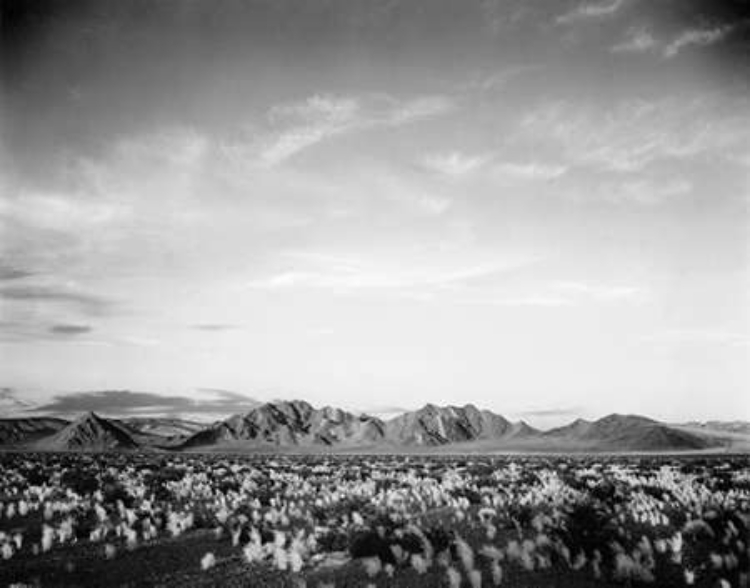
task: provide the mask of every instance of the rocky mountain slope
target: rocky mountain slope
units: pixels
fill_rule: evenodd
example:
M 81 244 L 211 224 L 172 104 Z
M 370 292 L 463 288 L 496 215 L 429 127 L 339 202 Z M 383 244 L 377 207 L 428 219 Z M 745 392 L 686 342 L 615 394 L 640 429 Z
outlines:
M 220 443 L 243 441 L 275 446 L 323 445 L 366 443 L 377 442 L 383 438 L 383 421 L 364 415 L 358 416 L 340 409 L 328 407 L 316 409 L 304 401 L 281 401 L 268 403 L 255 408 L 243 415 L 235 415 L 211 426 L 191 436 L 184 444 L 184 448 L 193 448 Z
M 579 445 L 583 448 L 591 447 L 597 450 L 620 451 L 698 450 L 708 448 L 714 445 L 709 439 L 671 427 L 665 424 L 642 416 L 612 414 L 595 421 L 577 420 L 569 425 L 548 431 L 543 435 L 549 439 L 559 440 L 564 444 Z
M 385 433 L 386 439 L 396 444 L 415 445 L 442 445 L 452 443 L 505 438 L 519 436 L 534 435 L 536 431 L 524 423 L 513 424 L 503 417 L 487 410 L 480 410 L 469 404 L 463 407 L 448 406 L 442 407 L 428 404 L 417 411 L 409 412 L 388 421 L 385 425 Z
M 442 407 L 430 404 L 387 420 L 351 413 L 335 407 L 316 408 L 302 400 L 269 402 L 209 425 L 173 418 L 142 417 L 119 420 L 106 418 L 90 412 L 72 422 L 48 417 L 0 420 L 0 447 L 27 447 L 46 450 L 114 451 L 119 450 L 184 450 L 189 451 L 220 450 L 230 448 L 251 451 L 257 449 L 375 451 L 554 451 L 694 451 L 720 447 L 739 448 L 728 436 L 712 436 L 692 428 L 670 425 L 641 416 L 613 414 L 594 421 L 579 419 L 565 426 L 548 431 L 540 431 L 523 422 L 514 423 L 500 415 L 471 405 Z
M 0 419 L 0 445 L 11 446 L 20 445 L 38 440 L 52 435 L 70 423 L 63 419 L 51 417 L 24 417 L 18 418 Z
M 49 437 L 43 439 L 38 443 L 38 447 L 43 449 L 64 451 L 69 450 L 96 451 L 123 450 L 131 450 L 138 449 L 139 445 L 133 436 L 133 432 L 114 420 L 104 418 L 90 411 L 70 423 Z

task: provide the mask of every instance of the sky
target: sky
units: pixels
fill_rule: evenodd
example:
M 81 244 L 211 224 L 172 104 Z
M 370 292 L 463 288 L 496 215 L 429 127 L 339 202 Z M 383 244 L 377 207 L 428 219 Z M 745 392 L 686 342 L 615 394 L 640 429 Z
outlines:
M 548 0 L 365 0 L 25 1 L 2 2 L 0 61 L 0 395 L 6 406 L 101 406 L 101 391 L 116 390 L 134 411 L 163 394 L 166 406 L 207 403 L 235 408 L 240 399 L 304 398 L 313 403 L 376 411 L 468 402 L 538 424 L 630 411 L 668 420 L 750 419 L 750 5 L 744 1 Z

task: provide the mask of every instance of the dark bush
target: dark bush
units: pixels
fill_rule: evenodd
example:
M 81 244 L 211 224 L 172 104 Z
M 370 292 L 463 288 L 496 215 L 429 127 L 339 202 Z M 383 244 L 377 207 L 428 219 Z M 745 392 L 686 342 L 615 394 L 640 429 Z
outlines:
M 94 474 L 87 470 L 68 469 L 61 475 L 61 484 L 69 488 L 81 496 L 92 494 L 101 487 L 99 481 Z

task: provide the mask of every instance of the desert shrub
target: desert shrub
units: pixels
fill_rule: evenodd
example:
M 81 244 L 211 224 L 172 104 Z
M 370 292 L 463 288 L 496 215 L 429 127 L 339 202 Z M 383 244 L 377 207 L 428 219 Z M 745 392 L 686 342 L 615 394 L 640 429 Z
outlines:
M 350 545 L 350 540 L 347 534 L 341 531 L 334 529 L 332 529 L 322 535 L 318 539 L 318 544 L 322 551 L 326 552 L 337 551 L 345 551 L 349 549 Z
M 102 482 L 101 488 L 103 496 L 103 503 L 113 505 L 120 501 L 124 504 L 123 505 L 129 508 L 133 505 L 134 501 L 125 488 L 120 482 L 110 477 L 106 477 Z
M 383 562 L 393 560 L 393 555 L 390 549 L 390 543 L 374 531 L 366 531 L 355 534 L 351 540 L 349 546 L 349 553 L 353 558 L 374 557 L 379 557 Z
M 453 541 L 453 534 L 442 526 L 434 526 L 425 531 L 426 536 L 436 553 L 440 553 L 449 549 Z
M 474 505 L 478 505 L 482 502 L 480 493 L 472 489 L 468 488 L 462 488 L 455 491 L 455 496 L 466 498 L 470 504 Z
M 596 549 L 601 549 L 619 539 L 615 529 L 606 513 L 593 502 L 588 501 L 575 504 L 568 513 L 566 529 L 564 535 L 567 544 L 571 547 L 582 550 L 587 556 L 591 556 Z
M 62 475 L 60 480 L 62 485 L 69 488 L 81 496 L 91 494 L 100 488 L 100 484 L 95 474 L 87 470 L 77 469 L 67 469 Z

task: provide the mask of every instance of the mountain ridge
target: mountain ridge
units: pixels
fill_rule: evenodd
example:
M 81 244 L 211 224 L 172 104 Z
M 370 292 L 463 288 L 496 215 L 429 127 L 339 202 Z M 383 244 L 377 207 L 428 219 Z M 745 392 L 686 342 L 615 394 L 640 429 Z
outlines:
M 256 451 L 297 449 L 315 451 L 374 449 L 401 451 L 425 451 L 455 448 L 480 451 L 607 451 L 699 451 L 732 446 L 731 440 L 668 424 L 640 415 L 614 413 L 595 420 L 577 419 L 562 427 L 541 431 L 523 421 L 513 422 L 495 412 L 468 404 L 461 406 L 440 406 L 430 403 L 386 420 L 330 406 L 316 408 L 304 400 L 282 400 L 264 403 L 209 425 L 173 418 L 150 417 L 108 418 L 92 412 L 82 415 L 70 422 L 50 417 L 31 417 L 23 419 L 23 426 L 18 424 L 19 419 L 0 419 L 0 446 L 58 451 L 130 451 L 139 450 L 184 451 L 219 451 L 225 448 L 251 452 Z

